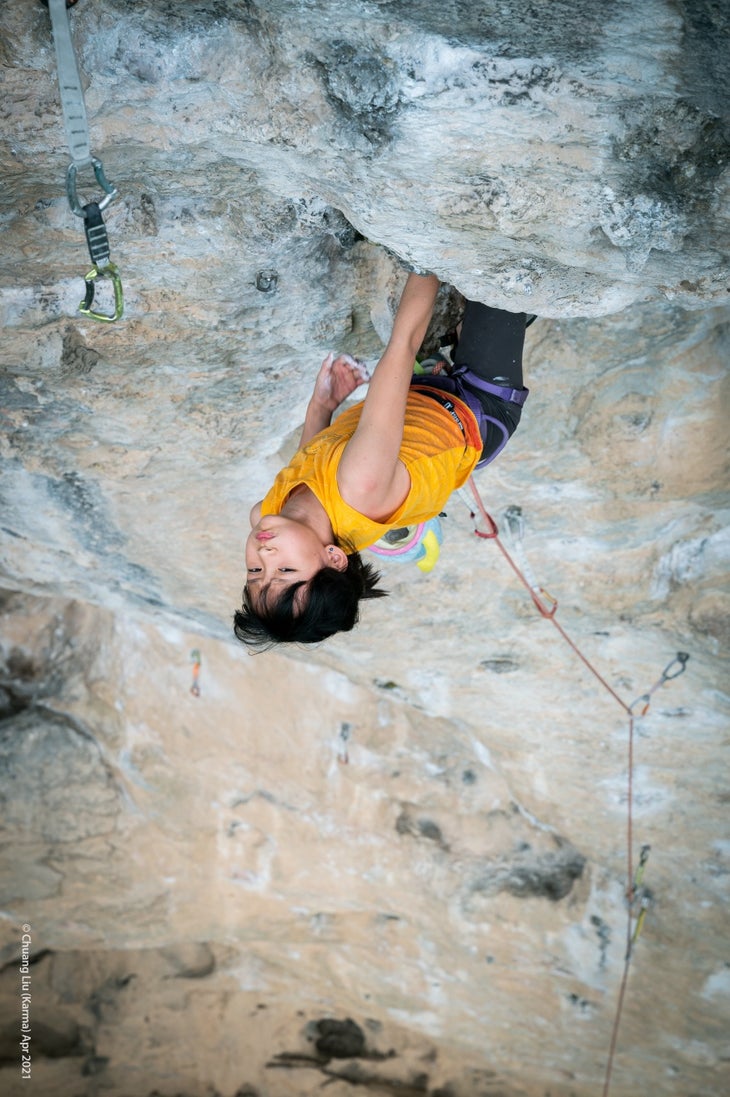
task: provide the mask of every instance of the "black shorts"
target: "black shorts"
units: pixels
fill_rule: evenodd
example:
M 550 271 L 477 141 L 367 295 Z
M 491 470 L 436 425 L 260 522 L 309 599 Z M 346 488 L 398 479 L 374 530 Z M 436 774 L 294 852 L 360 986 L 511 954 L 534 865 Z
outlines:
M 518 389 L 523 389 L 522 361 L 527 313 L 512 313 L 468 300 L 464 314 L 461 333 L 453 358 L 454 366 L 465 365 L 475 374 L 486 381 Z M 522 410 L 520 406 L 483 391 L 465 382 L 465 386 L 477 396 L 486 414 L 503 423 L 510 437 L 519 423 Z M 487 423 L 482 459 L 488 458 L 503 442 L 504 434 L 496 425 Z

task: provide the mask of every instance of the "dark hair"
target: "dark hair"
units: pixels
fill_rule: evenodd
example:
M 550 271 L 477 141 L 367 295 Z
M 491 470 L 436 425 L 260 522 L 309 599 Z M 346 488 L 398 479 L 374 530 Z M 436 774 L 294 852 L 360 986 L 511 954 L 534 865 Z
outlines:
M 389 592 L 376 588 L 381 576 L 371 564 L 365 564 L 357 551 L 349 551 L 347 555 L 348 567 L 341 571 L 325 565 L 310 580 L 288 585 L 276 599 L 267 597 L 268 588 L 263 588 L 257 609 L 253 608 L 246 589 L 244 593 L 242 608 L 234 613 L 234 632 L 237 638 L 255 651 L 267 650 L 279 643 L 317 643 L 339 631 L 350 631 L 359 620 L 359 600 L 383 597 Z M 307 595 L 303 600 L 297 599 L 297 592 L 304 587 Z

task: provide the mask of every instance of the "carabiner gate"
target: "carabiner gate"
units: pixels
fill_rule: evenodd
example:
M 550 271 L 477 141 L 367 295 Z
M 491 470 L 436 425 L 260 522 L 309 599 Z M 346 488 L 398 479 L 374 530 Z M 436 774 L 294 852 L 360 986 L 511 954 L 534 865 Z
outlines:
M 97 183 L 103 190 L 105 195 L 98 204 L 99 208 L 102 212 L 117 194 L 116 187 L 109 183 L 105 175 L 102 163 L 98 158 L 92 156 L 89 162 L 93 168 Z M 67 196 L 71 210 L 76 216 L 85 217 L 84 210 L 79 200 L 77 192 L 76 179 L 79 165 L 72 163 L 68 166 L 66 178 L 66 186 Z
M 79 304 L 78 311 L 92 319 L 104 322 L 114 322 L 123 316 L 123 289 L 120 275 L 116 266 L 111 262 L 102 267 L 95 266 L 85 275 L 86 292 L 85 299 Z M 96 278 L 109 278 L 112 283 L 114 295 L 114 311 L 111 315 L 100 312 L 92 308 L 95 294 Z

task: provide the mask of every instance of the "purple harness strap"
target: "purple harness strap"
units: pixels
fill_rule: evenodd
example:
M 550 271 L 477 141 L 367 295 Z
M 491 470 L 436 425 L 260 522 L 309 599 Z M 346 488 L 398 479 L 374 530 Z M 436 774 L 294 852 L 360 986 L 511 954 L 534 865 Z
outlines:
M 450 375 L 464 379 L 471 385 L 498 397 L 504 401 L 514 403 L 522 408 L 529 394 L 529 389 L 525 388 L 519 389 L 501 386 L 485 381 L 466 367 L 456 367 Z
M 466 365 L 456 367 L 450 374 L 414 376 L 411 384 L 443 390 L 457 396 L 470 408 L 476 419 L 483 438 L 486 432 L 483 428 L 489 422 L 501 430 L 503 437 L 497 448 L 487 457 L 479 461 L 475 468 L 483 467 L 495 459 L 509 440 L 510 434 L 505 424 L 498 419 L 486 413 L 476 394 L 465 386 L 464 382 L 507 402 L 523 406 L 530 391 L 526 388 L 518 389 L 502 386 L 485 381 L 472 372 Z

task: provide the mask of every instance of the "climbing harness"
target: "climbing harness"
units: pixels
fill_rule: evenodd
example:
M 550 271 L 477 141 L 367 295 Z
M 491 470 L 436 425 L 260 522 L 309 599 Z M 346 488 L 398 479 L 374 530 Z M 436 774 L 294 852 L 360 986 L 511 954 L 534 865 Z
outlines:
M 85 276 L 85 297 L 78 307 L 80 312 L 92 319 L 104 322 L 114 322 L 123 315 L 123 289 L 119 270 L 111 260 L 108 237 L 102 214 L 117 193 L 116 189 L 106 178 L 101 160 L 91 154 L 89 134 L 83 91 L 75 56 L 67 10 L 67 0 L 48 0 L 57 62 L 58 81 L 65 128 L 71 160 L 66 176 L 66 192 L 72 214 L 83 219 L 87 244 L 93 267 Z M 92 168 L 96 182 L 103 192 L 102 199 L 82 204 L 78 195 L 78 175 L 80 170 Z M 115 304 L 111 313 L 102 312 L 94 307 L 95 290 L 98 279 L 110 279 Z
M 474 468 L 480 469 L 493 461 L 500 453 L 509 439 L 510 435 L 506 425 L 499 419 L 486 413 L 477 395 L 473 390 L 476 388 L 522 408 L 530 392 L 527 388 L 518 389 L 486 381 L 474 373 L 465 365 L 449 367 L 447 362 L 445 372 L 433 373 L 426 378 L 421 374 L 414 373 L 411 384 L 417 386 L 421 392 L 426 392 L 430 389 L 455 395 L 470 408 L 476 419 L 482 438 L 485 437 L 487 423 L 495 426 L 502 432 L 502 438 L 496 449 L 485 458 L 479 460 Z
M 468 496 L 458 491 L 469 510 L 475 525 L 474 532 L 477 537 L 493 541 L 505 558 L 519 580 L 527 590 L 540 615 L 549 620 L 578 657 L 623 710 L 628 720 L 627 799 L 627 886 L 626 890 L 627 916 L 626 948 L 623 968 L 606 1067 L 602 1097 L 608 1097 L 633 949 L 642 931 L 646 915 L 652 904 L 652 893 L 643 883 L 650 847 L 642 845 L 636 873 L 633 867 L 633 811 L 634 743 L 635 720 L 646 715 L 652 695 L 662 686 L 682 674 L 690 657 L 687 652 L 679 652 L 667 665 L 653 686 L 630 705 L 626 704 L 578 647 L 556 618 L 558 604 L 525 569 L 519 566 L 501 541 L 496 523 L 486 509 L 472 476 L 469 483 L 479 517 L 486 525 L 486 531 L 480 529 L 477 523 L 477 515 Z M 505 520 L 517 550 L 521 553 L 523 526 L 521 507 L 512 507 L 505 513 Z M 641 712 L 633 711 L 641 704 Z

